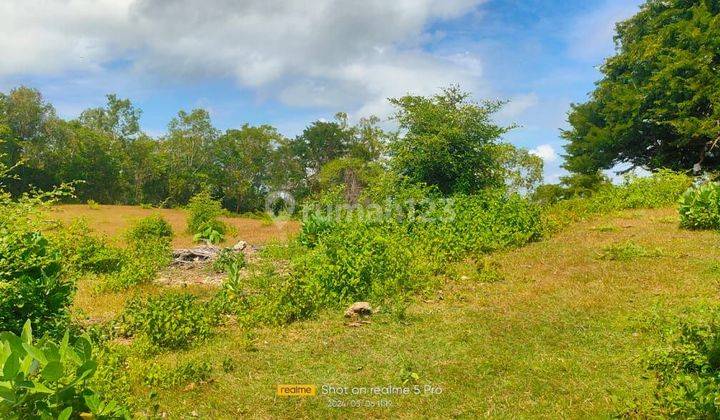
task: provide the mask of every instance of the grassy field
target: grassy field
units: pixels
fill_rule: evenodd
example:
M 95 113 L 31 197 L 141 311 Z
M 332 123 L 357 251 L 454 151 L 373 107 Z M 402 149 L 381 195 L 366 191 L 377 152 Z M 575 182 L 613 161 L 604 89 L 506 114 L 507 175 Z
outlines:
M 151 363 L 171 369 L 186 361 L 210 361 L 213 366 L 212 380 L 159 391 L 160 410 L 175 419 L 193 415 L 208 418 L 257 417 L 261 418 L 428 417 L 444 418 L 507 417 L 606 417 L 634 411 L 650 412 L 654 382 L 645 362 L 647 350 L 658 343 L 657 321 L 678 315 L 687 307 L 718 297 L 718 274 L 710 269 L 720 256 L 717 233 L 679 230 L 675 209 L 628 211 L 573 225 L 550 239 L 491 257 L 497 262 L 503 279 L 492 283 L 478 282 L 470 265 L 458 264 L 442 289 L 410 306 L 406 320 L 399 320 L 381 311 L 372 317 L 372 322 L 357 328 L 347 327 L 341 313 L 326 313 L 311 321 L 299 322 L 283 327 L 267 327 L 246 331 L 229 325 L 206 343 L 185 351 L 160 354 Z M 352 387 L 419 386 L 422 395 L 325 395 L 323 386 Z M 87 296 L 76 301 L 76 309 L 119 308 L 120 295 Z M 280 384 L 314 384 L 319 389 L 316 397 L 277 397 L 275 388 Z M 211 290 L 200 287 L 188 289 L 203 296 Z M 135 393 L 145 395 L 148 389 L 136 383 Z M 146 286 L 143 292 L 156 293 L 160 286 Z M 231 364 L 233 369 L 221 369 L 222 362 Z
M 175 235 L 173 242 L 174 247 L 187 247 L 192 246 L 192 235 L 186 232 L 186 223 L 187 213 L 180 209 L 144 209 L 136 206 L 108 205 L 92 206 L 80 204 L 76 205 L 61 205 L 53 207 L 52 216 L 61 222 L 69 222 L 77 218 L 84 218 L 94 231 L 118 238 L 130 225 L 132 221 L 155 214 L 159 214 L 172 225 Z M 296 233 L 299 227 L 297 221 L 285 221 L 280 224 L 272 224 L 260 219 L 237 217 L 220 218 L 235 229 L 226 236 L 225 243 L 231 245 L 240 240 L 244 240 L 253 245 L 258 245 L 276 241 L 285 241 Z

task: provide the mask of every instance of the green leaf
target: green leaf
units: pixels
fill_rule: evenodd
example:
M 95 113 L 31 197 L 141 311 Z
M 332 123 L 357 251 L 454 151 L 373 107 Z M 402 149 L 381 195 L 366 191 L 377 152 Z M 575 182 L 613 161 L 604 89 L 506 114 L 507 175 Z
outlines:
M 49 381 L 53 381 L 53 382 L 58 380 L 62 377 L 64 373 L 62 365 L 57 361 L 51 361 L 46 365 L 41 374 L 44 379 Z
M 94 374 L 97 367 L 97 363 L 93 360 L 89 360 L 78 368 L 76 374 L 79 380 L 83 380 L 88 378 Z
M 7 380 L 11 380 L 15 378 L 20 368 L 20 362 L 19 358 L 16 353 L 12 353 L 8 358 L 3 366 L 3 377 Z
M 16 396 L 14 392 L 10 389 L 0 385 L 0 399 L 6 400 L 7 401 L 11 403 L 15 403 L 16 401 Z
M 48 361 L 44 353 L 39 349 L 35 347 L 31 344 L 23 342 L 22 346 L 25 351 L 31 356 L 42 364 L 46 364 Z
M 21 339 L 24 343 L 32 344 L 32 330 L 31 321 L 28 319 L 25 323 L 22 330 Z
M 67 407 L 62 411 L 58 417 L 58 420 L 69 420 L 69 419 L 72 414 L 72 407 Z

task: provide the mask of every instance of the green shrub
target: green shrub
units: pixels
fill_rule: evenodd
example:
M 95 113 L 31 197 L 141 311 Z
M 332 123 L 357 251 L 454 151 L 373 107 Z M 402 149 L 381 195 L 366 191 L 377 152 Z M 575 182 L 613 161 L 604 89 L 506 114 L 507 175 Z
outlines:
M 655 371 L 657 378 L 656 399 L 665 416 L 680 418 L 720 418 L 720 308 L 713 307 L 703 309 L 681 320 L 667 334 L 666 345 L 653 352 L 649 368 Z
M 217 244 L 223 242 L 225 237 L 224 234 L 225 228 L 223 223 L 217 220 L 210 222 L 208 222 L 200 228 L 200 231 L 196 233 L 193 237 L 193 242 L 205 242 L 211 244 Z
M 124 335 L 147 338 L 151 344 L 162 349 L 170 349 L 185 348 L 194 342 L 205 338 L 211 335 L 213 326 L 217 321 L 211 311 L 207 311 L 205 306 L 199 303 L 193 295 L 184 293 L 169 293 L 155 297 L 151 297 L 145 300 L 135 298 L 129 301 L 119 319 L 118 326 Z
M 114 401 L 104 401 L 101 396 L 89 386 L 98 366 L 93 356 L 93 348 L 88 338 L 80 337 L 71 342 L 67 332 L 60 343 L 53 342 L 48 339 L 33 340 L 30 320 L 24 326 L 21 337 L 9 332 L 0 333 L 0 417 L 10 419 L 39 418 L 57 418 L 66 419 L 80 417 L 81 413 L 90 413 L 97 418 L 130 418 L 127 410 Z
M 34 232 L 27 226 L 5 225 L 0 215 L 0 331 L 8 331 L 19 333 L 25 321 L 30 320 L 36 325 L 39 333 L 56 333 L 63 330 L 68 318 L 67 309 L 71 302 L 75 285 L 62 275 L 62 256 L 57 250 L 53 249 L 44 235 L 38 232 Z
M 174 387 L 192 382 L 207 382 L 211 377 L 213 369 L 211 364 L 207 362 L 196 362 L 190 361 L 179 365 L 173 369 L 156 364 L 151 365 L 149 369 L 143 374 L 143 383 L 148 386 L 165 389 Z
M 78 274 L 87 273 L 103 274 L 114 272 L 121 268 L 126 256 L 122 249 L 109 245 L 106 239 L 92 235 L 86 221 L 82 219 L 77 219 L 68 225 L 56 230 L 51 238 L 52 243 L 60 250 L 66 271 L 67 270 Z
M 147 240 L 162 239 L 172 240 L 173 232 L 171 225 L 159 215 L 153 215 L 134 221 L 131 227 L 126 234 L 126 238 L 130 241 L 135 242 L 139 242 Z
M 238 268 L 242 268 L 246 266 L 245 256 L 243 252 L 234 251 L 233 249 L 225 248 L 220 251 L 220 252 L 216 258 L 213 262 L 212 266 L 214 271 L 218 273 L 224 273 L 228 271 L 229 267 L 234 266 Z
M 560 201 L 548 207 L 545 213 L 546 223 L 550 230 L 556 230 L 566 226 L 573 222 L 587 219 L 592 216 L 626 209 L 655 208 L 670 206 L 676 203 L 678 199 L 692 184 L 692 178 L 684 174 L 665 170 L 661 170 L 648 177 L 627 177 L 620 186 L 605 185 L 589 197 L 578 197 Z
M 227 226 L 217 218 L 225 214 L 220 201 L 213 199 L 211 195 L 208 191 L 204 190 L 194 196 L 190 199 L 187 207 L 189 214 L 187 224 L 187 232 L 194 235 L 202 233 L 210 228 L 223 236 L 227 231 Z
M 720 229 L 720 184 L 712 183 L 707 183 L 696 188 L 690 189 L 683 194 L 679 202 L 680 223 L 682 227 L 689 229 Z

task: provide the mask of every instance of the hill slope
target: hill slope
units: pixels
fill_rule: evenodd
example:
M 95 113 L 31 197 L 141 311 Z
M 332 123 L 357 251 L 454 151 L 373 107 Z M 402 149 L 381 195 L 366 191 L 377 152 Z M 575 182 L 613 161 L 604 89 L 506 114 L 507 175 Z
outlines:
M 643 359 L 647 349 L 659 341 L 657 325 L 699 302 L 717 299 L 720 275 L 710 269 L 720 256 L 716 233 L 678 230 L 676 211 L 669 209 L 626 212 L 575 225 L 545 241 L 492 257 L 504 279 L 491 283 L 478 282 L 469 264 L 457 264 L 455 278 L 448 278 L 441 291 L 412 306 L 403 322 L 382 311 L 360 328 L 346 327 L 341 313 L 326 313 L 317 320 L 251 331 L 228 327 L 209 343 L 190 350 L 158 356 L 156 362 L 169 368 L 187 360 L 209 360 L 217 367 L 227 358 L 235 369 L 216 369 L 211 382 L 160 391 L 161 410 L 175 417 L 196 413 L 203 417 L 228 418 L 239 416 L 268 417 L 344 417 L 355 415 L 370 417 L 470 417 L 485 416 L 596 417 L 622 413 L 637 407 L 649 410 L 654 384 Z M 419 385 L 423 395 L 365 395 L 323 396 L 323 385 L 348 387 L 403 386 Z M 277 384 L 315 384 L 318 388 L 318 397 L 292 398 L 275 396 Z M 436 387 L 426 396 L 425 385 Z

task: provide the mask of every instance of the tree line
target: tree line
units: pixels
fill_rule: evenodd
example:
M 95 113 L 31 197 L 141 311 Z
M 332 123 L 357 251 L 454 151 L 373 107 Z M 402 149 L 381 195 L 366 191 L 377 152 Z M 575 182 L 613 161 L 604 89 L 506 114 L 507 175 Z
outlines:
M 345 189 L 351 202 L 354 190 L 363 188 L 371 179 L 390 173 L 407 180 L 433 186 L 446 193 L 472 193 L 488 187 L 508 188 L 517 191 L 531 191 L 542 180 L 542 160 L 501 140 L 501 135 L 513 127 L 499 127 L 490 118 L 503 104 L 489 102 L 475 103 L 458 87 L 451 87 L 432 97 L 408 96 L 391 100 L 397 111 L 394 117 L 398 129 L 389 131 L 381 128 L 379 117 L 368 117 L 351 124 L 346 114 L 338 113 L 332 121 L 319 120 L 311 123 L 295 138 L 287 138 L 270 125 L 245 125 L 223 131 L 216 129 L 207 110 L 181 111 L 169 122 L 166 133 L 154 138 L 143 131 L 140 123 L 141 111 L 129 100 L 109 94 L 105 106 L 85 110 L 75 119 L 63 120 L 36 89 L 22 86 L 0 94 L 0 153 L 5 164 L 14 168 L 14 177 L 6 182 L 7 189 L 15 196 L 35 189 L 48 190 L 61 183 L 76 182 L 76 200 L 111 204 L 144 204 L 169 207 L 183 205 L 198 192 L 208 190 L 229 209 L 238 213 L 263 209 L 266 195 L 273 191 L 288 191 L 299 201 L 336 187 Z

